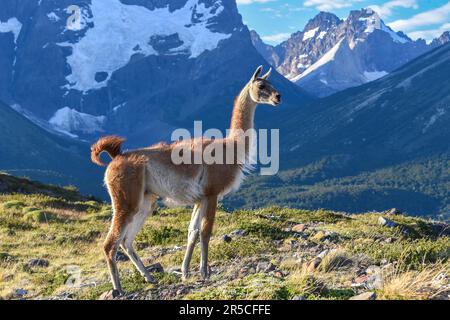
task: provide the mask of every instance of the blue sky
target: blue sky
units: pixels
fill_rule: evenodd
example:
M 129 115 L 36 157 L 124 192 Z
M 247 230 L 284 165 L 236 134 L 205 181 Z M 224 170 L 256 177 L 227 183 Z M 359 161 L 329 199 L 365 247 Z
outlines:
M 390 0 L 386 1 L 374 0 L 237 0 L 239 10 L 243 17 L 244 23 L 259 33 L 267 43 L 276 44 L 288 38 L 291 33 L 302 30 L 308 21 L 320 11 L 326 11 L 331 12 L 343 19 L 347 17 L 350 10 L 366 7 L 372 7 L 390 27 L 396 31 L 403 31 L 413 39 L 422 38 L 429 40 L 440 35 L 444 31 L 450 30 L 450 0 Z

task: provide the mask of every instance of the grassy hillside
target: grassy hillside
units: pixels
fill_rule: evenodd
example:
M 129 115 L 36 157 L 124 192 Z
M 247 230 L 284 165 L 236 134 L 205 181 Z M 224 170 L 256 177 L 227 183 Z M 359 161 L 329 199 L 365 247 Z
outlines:
M 212 278 L 207 281 L 198 281 L 199 251 L 197 247 L 193 260 L 193 279 L 186 282 L 181 282 L 180 271 L 190 214 L 189 209 L 160 209 L 149 220 L 138 236 L 136 246 L 146 265 L 150 266 L 159 282 L 156 286 L 146 284 L 123 254 L 119 254 L 119 267 L 128 299 L 347 299 L 361 293 L 374 292 L 378 299 L 448 299 L 450 292 L 450 242 L 448 225 L 434 223 L 422 219 L 403 216 L 389 216 L 396 226 L 381 226 L 378 220 L 385 215 L 377 213 L 350 215 L 324 210 L 297 210 L 277 207 L 253 210 L 239 210 L 231 213 L 219 210 L 211 244 L 211 256 Z M 78 196 L 73 190 L 35 185 L 28 181 L 7 177 L 9 183 L 32 194 L 11 193 L 3 189 L 0 200 L 0 297 L 7 299 L 96 299 L 111 288 L 105 263 L 101 250 L 101 244 L 107 232 L 111 215 L 111 206 Z

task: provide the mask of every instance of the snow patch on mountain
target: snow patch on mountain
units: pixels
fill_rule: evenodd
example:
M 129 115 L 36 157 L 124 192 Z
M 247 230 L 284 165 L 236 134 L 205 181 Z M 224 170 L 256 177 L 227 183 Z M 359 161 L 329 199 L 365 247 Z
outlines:
M 63 133 L 73 135 L 73 132 L 80 132 L 88 134 L 99 132 L 103 132 L 103 126 L 106 120 L 106 116 L 96 116 L 80 112 L 74 109 L 67 107 L 58 110 L 49 121 L 49 124 L 52 125 L 53 129 Z
M 389 34 L 394 41 L 400 43 L 404 43 L 409 42 L 409 40 L 405 38 L 400 36 L 396 33 L 389 27 L 385 25 L 385 24 L 375 12 L 373 12 L 371 16 L 367 17 L 362 17 L 358 20 L 365 22 L 366 26 L 365 33 L 372 33 L 376 30 L 380 30 Z
M 389 27 L 382 23 L 382 28 L 381 30 L 389 34 L 395 42 L 401 43 L 405 43 L 410 42 L 409 40 L 403 37 L 402 37 L 396 33 Z
M 14 17 L 12 18 L 11 18 L 5 22 L 0 21 L 0 33 L 7 33 L 12 32 L 14 36 L 14 43 L 16 43 L 22 28 L 22 24 L 17 20 L 18 19 Z
M 171 48 L 167 54 L 175 55 L 182 54 L 195 58 L 206 51 L 215 49 L 220 41 L 229 38 L 232 34 L 225 34 L 211 31 L 208 27 L 214 23 L 210 20 L 219 15 L 224 9 L 220 0 L 210 7 L 206 7 L 203 3 L 199 4 L 197 0 L 188 0 L 184 7 L 170 13 L 169 7 L 150 9 L 137 5 L 127 5 L 117 0 L 92 0 L 90 7 L 92 17 L 85 15 L 82 20 L 90 19 L 93 26 L 87 30 L 85 35 L 77 43 L 59 43 L 60 46 L 72 47 L 72 54 L 66 58 L 71 68 L 71 74 L 66 78 L 69 83 L 66 88 L 85 92 L 91 90 L 105 87 L 113 72 L 125 66 L 134 54 L 151 55 L 159 55 L 158 51 L 150 44 L 151 40 L 164 41 L 164 37 L 177 37 L 176 47 Z M 100 81 L 96 80 L 96 73 L 107 73 L 106 77 Z
M 316 28 L 315 28 L 304 33 L 303 40 L 304 41 L 308 40 L 309 39 L 315 37 L 316 34 L 319 29 L 319 27 L 318 27 Z
M 339 49 L 344 39 L 340 40 L 335 46 L 324 55 L 315 63 L 302 73 L 295 77 L 290 79 L 291 81 L 296 82 L 301 79 L 305 77 L 309 74 L 318 69 L 322 66 L 333 60 L 334 60 L 335 56 Z
M 385 76 L 389 74 L 388 72 L 384 71 L 366 71 L 365 70 L 364 75 L 368 82 L 374 81 Z
M 323 39 L 327 33 L 327 31 L 321 31 L 318 37 L 316 38 L 319 39 Z

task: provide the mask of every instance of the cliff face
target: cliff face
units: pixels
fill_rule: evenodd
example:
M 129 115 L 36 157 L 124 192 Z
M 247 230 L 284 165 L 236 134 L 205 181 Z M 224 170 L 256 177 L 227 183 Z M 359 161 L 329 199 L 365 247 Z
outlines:
M 258 65 L 266 63 L 252 46 L 249 31 L 243 24 L 234 0 L 130 0 L 124 1 L 82 0 L 70 1 L 6 0 L 2 2 L 0 36 L 0 75 L 0 99 L 10 105 L 14 105 L 31 119 L 51 130 L 89 140 L 108 132 L 126 135 L 133 144 L 147 143 L 170 136 L 171 129 L 180 125 L 190 127 L 193 120 L 204 114 L 209 116 L 208 125 L 221 128 L 228 124 L 233 99 Z M 273 81 L 286 92 L 286 103 L 293 106 L 302 101 L 303 92 L 276 74 Z

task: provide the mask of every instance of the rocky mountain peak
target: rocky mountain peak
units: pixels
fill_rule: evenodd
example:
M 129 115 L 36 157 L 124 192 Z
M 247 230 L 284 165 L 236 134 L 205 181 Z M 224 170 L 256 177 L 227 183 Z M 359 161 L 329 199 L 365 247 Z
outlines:
M 382 30 L 384 23 L 376 12 L 369 8 L 370 9 L 366 9 L 356 10 L 351 11 L 346 21 L 346 27 L 352 29 L 356 32 L 361 33 L 372 33 L 375 29 Z
M 438 45 L 442 45 L 447 43 L 450 42 L 450 33 L 449 31 L 445 31 L 441 36 L 433 40 L 432 44 Z
M 319 30 L 328 30 L 333 27 L 335 27 L 341 23 L 342 23 L 342 20 L 341 20 L 335 15 L 331 13 L 325 12 L 320 12 L 320 13 L 316 15 L 313 19 L 309 20 L 309 21 L 305 27 L 304 32 L 315 29 L 315 28 L 319 28 Z

